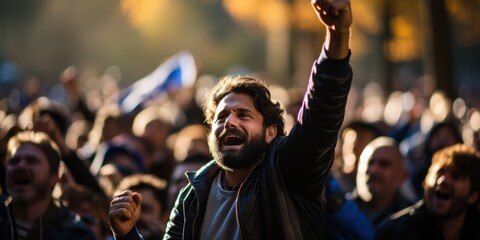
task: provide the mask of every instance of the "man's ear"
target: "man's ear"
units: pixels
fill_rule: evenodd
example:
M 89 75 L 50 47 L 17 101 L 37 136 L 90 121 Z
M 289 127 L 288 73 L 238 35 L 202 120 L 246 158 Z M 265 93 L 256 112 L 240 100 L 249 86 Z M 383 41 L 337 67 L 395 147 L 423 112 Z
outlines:
M 468 204 L 471 205 L 477 202 L 479 196 L 479 192 L 477 191 L 473 191 L 468 198 Z
M 266 143 L 268 144 L 276 137 L 277 133 L 277 129 L 275 125 L 271 125 L 266 128 Z

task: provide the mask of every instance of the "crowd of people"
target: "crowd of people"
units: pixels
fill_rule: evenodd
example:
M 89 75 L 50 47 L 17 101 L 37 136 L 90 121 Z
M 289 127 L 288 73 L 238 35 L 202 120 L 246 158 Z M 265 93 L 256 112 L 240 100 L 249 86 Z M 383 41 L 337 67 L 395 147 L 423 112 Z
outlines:
M 391 93 L 385 101 L 381 96 L 363 95 L 354 87 L 350 88 L 352 71 L 348 63 L 351 13 L 349 0 L 342 0 L 335 4 L 325 1 L 311 1 L 321 23 L 327 28 L 327 36 L 322 53 L 314 65 L 306 93 L 297 89 L 282 90 L 288 95 L 277 98 L 276 92 L 270 92 L 264 82 L 248 77 L 227 77 L 220 80 L 208 95 L 203 94 L 204 106 L 199 103 L 197 86 L 166 91 L 160 98 L 145 104 L 134 112 L 124 113 L 115 100 L 118 87 L 109 83 L 93 92 L 82 92 L 75 67 L 69 67 L 60 74 L 60 82 L 69 97 L 68 102 L 59 102 L 48 96 L 39 96 L 34 86 L 36 79 L 29 79 L 28 87 L 12 101 L 12 96 L 2 99 L 0 107 L 0 156 L 3 160 L 1 185 L 0 239 L 159 239 L 163 238 L 228 239 L 480 239 L 480 108 L 473 99 L 449 99 L 437 92 L 425 97 L 417 89 Z M 373 97 L 381 101 L 368 101 Z

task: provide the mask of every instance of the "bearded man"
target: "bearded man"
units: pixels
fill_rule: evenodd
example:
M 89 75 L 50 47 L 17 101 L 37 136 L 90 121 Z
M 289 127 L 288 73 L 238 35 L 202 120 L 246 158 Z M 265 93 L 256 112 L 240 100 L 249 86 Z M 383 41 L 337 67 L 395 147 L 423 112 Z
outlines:
M 349 64 L 349 42 L 352 17 L 349 0 L 313 0 L 312 4 L 317 15 L 327 30 L 326 39 L 322 53 L 314 64 L 302 107 L 297 118 L 297 122 L 287 136 L 284 129 L 283 112 L 279 103 L 272 100 L 268 88 L 264 82 L 248 77 L 225 77 L 213 88 L 205 104 L 204 112 L 211 129 L 209 136 L 209 147 L 214 160 L 195 173 L 187 173 L 190 183 L 180 192 L 170 218 L 164 239 L 325 239 L 324 232 L 325 194 L 324 189 L 328 173 L 332 165 L 338 132 L 343 120 L 346 101 L 352 78 L 352 73 Z M 141 239 L 135 227 L 141 205 L 141 195 L 130 191 L 125 191 L 115 197 L 111 204 L 109 216 L 113 231 L 117 239 Z
M 433 156 L 432 162 L 424 182 L 424 198 L 411 207 L 394 214 L 388 219 L 381 223 L 377 230 L 377 239 L 386 239 L 390 240 L 401 239 L 417 240 L 421 239 L 436 240 L 480 239 L 480 214 L 477 208 L 480 192 L 480 153 L 473 148 L 464 144 L 457 144 L 437 151 Z

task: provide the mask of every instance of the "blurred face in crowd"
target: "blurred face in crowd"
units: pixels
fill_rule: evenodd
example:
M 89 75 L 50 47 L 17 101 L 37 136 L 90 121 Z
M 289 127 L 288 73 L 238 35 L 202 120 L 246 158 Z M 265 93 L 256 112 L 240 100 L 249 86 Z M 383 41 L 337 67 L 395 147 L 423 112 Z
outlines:
M 393 196 L 397 191 L 407 176 L 407 171 L 405 166 L 403 157 L 395 146 L 382 146 L 374 149 L 369 158 L 361 158 L 357 180 L 357 185 L 359 189 L 359 194 L 363 197 L 361 190 L 367 191 L 372 198 L 381 198 Z
M 6 162 L 6 180 L 7 190 L 17 204 L 28 204 L 42 200 L 50 199 L 51 192 L 58 179 L 57 174 L 51 174 L 48 160 L 45 154 L 36 145 L 26 143 L 28 144 L 22 144 L 11 156 Z
M 185 175 L 185 171 L 186 172 L 196 171 L 201 168 L 204 164 L 199 162 L 195 162 L 191 163 L 181 163 L 179 164 L 175 167 L 170 179 L 168 190 L 168 205 L 169 207 L 173 207 L 176 199 L 180 190 L 188 184 L 188 181 Z
M 156 149 L 162 149 L 165 147 L 166 141 L 168 134 L 169 131 L 167 126 L 159 120 L 153 120 L 146 124 L 142 136 L 149 140 L 155 148 Z
M 444 167 L 439 164 L 433 164 L 430 168 L 425 181 L 424 192 L 425 203 L 429 212 L 439 218 L 448 219 L 463 214 L 468 206 L 475 203 L 478 198 L 478 192 L 472 192 L 470 178 L 466 173 L 455 167 Z
M 111 141 L 114 137 L 119 135 L 123 132 L 121 124 L 119 120 L 112 117 L 107 117 L 104 122 L 102 130 L 102 140 L 105 141 Z
M 449 127 L 445 126 L 438 129 L 431 138 L 431 140 L 429 144 L 429 148 L 431 149 L 432 153 L 445 147 L 453 145 L 457 143 L 458 143 L 458 141 L 453 130 Z
M 162 205 L 160 201 L 155 196 L 152 190 L 148 189 L 136 189 L 135 191 L 141 194 L 143 198 L 142 201 L 141 213 L 137 223 L 137 226 L 140 232 L 146 237 L 150 239 L 154 239 L 163 236 L 165 229 L 165 225 L 161 221 L 163 212 L 162 211 Z
M 105 159 L 105 163 L 110 163 L 117 167 L 124 176 L 127 176 L 131 174 L 140 172 L 140 170 L 136 163 L 135 164 L 135 159 L 128 154 L 122 153 L 118 153 L 112 155 Z
M 95 233 L 96 239 L 102 239 L 103 234 L 102 229 L 102 228 L 99 217 L 100 212 L 96 211 L 97 209 L 95 205 L 100 203 L 96 202 L 84 201 L 84 202 L 80 204 L 77 206 L 73 206 L 69 205 L 69 209 L 79 215 L 81 218 L 92 230 Z
M 345 162 L 344 170 L 347 174 L 352 173 L 350 174 L 354 174 L 357 172 L 357 168 L 359 163 L 359 159 L 362 152 L 366 145 L 374 139 L 375 139 L 376 135 L 370 131 L 361 128 L 359 129 L 346 129 L 343 135 L 343 144 L 341 145 L 342 151 L 342 155 Z
M 263 155 L 266 148 L 266 144 L 271 142 L 276 134 L 276 129 L 274 126 L 264 127 L 262 114 L 255 108 L 253 98 L 245 94 L 230 93 L 223 98 L 218 105 L 212 124 L 212 130 L 209 136 L 209 146 L 213 156 L 219 165 L 228 170 L 245 168 L 253 165 Z

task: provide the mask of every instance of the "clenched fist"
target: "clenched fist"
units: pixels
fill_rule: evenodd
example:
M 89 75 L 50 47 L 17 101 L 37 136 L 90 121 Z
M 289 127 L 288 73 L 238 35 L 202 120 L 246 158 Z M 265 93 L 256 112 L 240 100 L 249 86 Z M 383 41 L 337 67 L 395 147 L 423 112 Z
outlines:
M 110 223 L 113 233 L 117 236 L 122 236 L 127 234 L 135 225 L 140 215 L 142 196 L 141 194 L 127 190 L 115 196 L 110 205 L 109 218 Z

